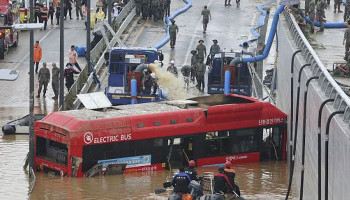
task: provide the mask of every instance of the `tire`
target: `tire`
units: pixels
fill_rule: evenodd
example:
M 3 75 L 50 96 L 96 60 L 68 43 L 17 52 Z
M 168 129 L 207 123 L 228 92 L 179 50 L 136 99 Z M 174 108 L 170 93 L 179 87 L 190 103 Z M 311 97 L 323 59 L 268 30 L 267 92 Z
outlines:
M 3 43 L 4 45 L 4 39 L 0 39 L 0 59 L 4 59 L 4 55 L 5 51 L 4 47 Z
M 19 35 L 17 31 L 16 41 L 13 43 L 13 47 L 17 47 L 18 45 L 19 39 Z

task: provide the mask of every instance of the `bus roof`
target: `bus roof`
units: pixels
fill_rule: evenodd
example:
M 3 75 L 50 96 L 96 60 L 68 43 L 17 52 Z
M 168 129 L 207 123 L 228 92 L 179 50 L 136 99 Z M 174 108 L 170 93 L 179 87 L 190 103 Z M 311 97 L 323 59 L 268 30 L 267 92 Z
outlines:
M 286 123 L 286 114 L 274 106 L 267 102 L 263 102 L 249 97 L 232 94 L 226 95 L 218 94 L 216 95 L 198 97 L 187 100 L 177 101 L 168 101 L 162 102 L 131 105 L 127 105 L 111 107 L 106 110 L 86 110 L 88 109 L 53 112 L 41 120 L 35 122 L 35 130 L 47 130 L 51 132 L 55 132 L 62 136 L 65 135 L 69 138 L 81 137 L 81 132 L 97 131 L 104 135 L 108 135 L 112 133 L 104 130 L 117 130 L 123 132 L 131 132 L 139 133 L 137 137 L 143 138 L 156 137 L 162 137 L 183 134 L 220 130 L 253 128 L 254 127 L 266 127 Z M 156 131 L 159 133 L 150 135 L 148 134 L 142 134 L 142 132 L 146 133 L 151 130 Z

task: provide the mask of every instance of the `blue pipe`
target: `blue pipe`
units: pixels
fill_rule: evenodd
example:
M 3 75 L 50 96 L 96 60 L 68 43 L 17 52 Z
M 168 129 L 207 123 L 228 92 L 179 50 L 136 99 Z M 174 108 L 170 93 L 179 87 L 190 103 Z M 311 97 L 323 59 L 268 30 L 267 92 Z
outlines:
M 168 17 L 165 20 L 166 25 L 167 23 L 167 29 L 165 38 L 161 41 L 152 47 L 158 49 L 165 45 L 170 39 L 169 31 L 169 27 L 171 24 L 171 20 L 175 18 L 178 15 L 184 12 L 189 9 L 192 5 L 192 2 L 189 0 L 183 0 L 186 4 L 187 5 L 173 13 Z
M 137 95 L 137 80 L 134 78 L 132 78 L 131 81 L 131 104 L 135 104 L 138 102 L 136 101 Z
M 277 25 L 279 18 L 279 14 L 283 11 L 285 6 L 283 5 L 281 5 L 276 11 L 274 15 L 273 20 L 271 27 L 269 36 L 265 47 L 262 55 L 258 55 L 255 57 L 243 58 L 242 61 L 244 63 L 252 62 L 256 62 L 260 61 L 264 59 L 268 56 L 276 31 Z
M 224 89 L 224 94 L 229 94 L 230 92 L 230 83 L 231 75 L 231 71 L 227 69 L 225 72 L 225 76 Z
M 262 3 L 255 7 L 261 12 L 261 14 L 258 21 L 258 25 L 253 27 L 250 31 L 251 33 L 254 37 L 253 39 L 247 41 L 248 44 L 250 44 L 255 41 L 259 39 L 260 35 L 256 30 L 263 26 L 265 23 L 265 19 L 267 15 L 267 11 L 262 8 L 265 6 L 271 4 L 275 2 L 276 2 L 276 0 L 272 0 L 267 2 Z M 239 46 L 243 46 L 241 43 Z
M 342 23 L 324 23 L 324 28 L 347 28 L 347 27 L 344 22 L 340 22 Z M 314 23 L 315 26 L 320 27 L 320 22 L 315 20 Z M 306 22 L 310 24 L 310 22 L 311 22 L 309 17 L 305 17 Z

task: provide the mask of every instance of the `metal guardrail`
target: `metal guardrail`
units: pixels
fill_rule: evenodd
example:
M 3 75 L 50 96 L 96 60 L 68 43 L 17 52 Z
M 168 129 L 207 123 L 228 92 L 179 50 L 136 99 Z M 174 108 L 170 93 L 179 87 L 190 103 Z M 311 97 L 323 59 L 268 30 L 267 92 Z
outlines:
M 94 65 L 94 70 L 96 74 L 98 73 L 104 63 L 104 58 L 102 55 L 107 51 L 109 46 L 114 46 L 117 42 L 122 34 L 128 26 L 136 14 L 136 10 L 134 7 L 134 2 L 135 1 L 131 0 L 123 9 L 119 16 L 117 18 L 117 23 L 122 22 L 115 35 L 110 42 L 110 45 L 107 45 L 104 39 L 101 39 L 96 46 L 92 49 L 90 54 L 91 60 Z M 65 110 L 74 109 L 78 109 L 81 103 L 79 99 L 77 98 L 77 94 L 86 94 L 94 81 L 93 78 L 93 73 L 89 74 L 87 65 L 80 74 L 78 78 L 73 85 L 67 94 L 65 98 Z
M 334 98 L 335 100 L 333 104 L 333 108 L 340 111 L 345 111 L 343 118 L 343 121 L 349 123 L 350 115 L 350 99 L 344 92 L 329 73 L 305 37 L 292 14 L 284 11 L 284 15 L 286 19 L 290 32 L 298 48 L 302 50 L 302 54 L 306 61 L 306 62 L 311 64 L 312 74 L 320 77 L 318 83 L 321 87 L 321 89 L 325 94 L 328 98 Z
M 29 195 L 31 194 L 34 188 L 36 182 L 36 178 L 35 174 L 33 170 L 34 169 L 30 167 L 29 170 L 29 174 L 30 180 L 28 194 Z

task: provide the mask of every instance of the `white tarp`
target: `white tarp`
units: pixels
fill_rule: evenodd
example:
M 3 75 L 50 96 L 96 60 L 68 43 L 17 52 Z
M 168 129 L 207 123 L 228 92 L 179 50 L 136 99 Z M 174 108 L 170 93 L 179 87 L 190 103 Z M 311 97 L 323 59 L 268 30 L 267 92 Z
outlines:
M 9 69 L 0 69 L 0 80 L 2 80 L 13 81 L 17 79 L 19 75 L 17 70 Z
M 94 92 L 96 93 L 78 94 L 77 96 L 79 99 L 87 109 L 97 109 L 111 107 L 112 105 L 108 98 L 106 96 L 103 92 Z

